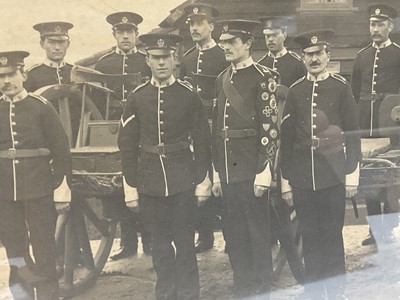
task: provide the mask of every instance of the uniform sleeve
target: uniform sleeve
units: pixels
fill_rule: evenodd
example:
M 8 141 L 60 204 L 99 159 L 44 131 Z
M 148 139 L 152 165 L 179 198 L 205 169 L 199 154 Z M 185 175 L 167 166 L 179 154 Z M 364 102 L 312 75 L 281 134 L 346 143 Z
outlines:
M 29 92 L 33 92 L 36 90 L 35 86 L 34 77 L 31 71 L 28 71 L 27 74 L 27 78 L 25 82 L 24 83 L 24 88 Z
M 128 198 L 132 195 L 136 195 L 136 177 L 139 149 L 139 126 L 134 105 L 134 94 L 130 94 L 123 112 L 121 119 L 120 129 L 118 139 L 118 146 L 121 152 L 121 161 L 123 177 L 125 197 L 126 201 L 135 199 Z
M 265 76 L 263 81 L 259 84 L 259 89 L 256 101 L 257 113 L 259 129 L 259 143 L 258 164 L 256 177 L 254 183 L 257 185 L 270 186 L 271 179 L 275 171 L 275 164 L 279 137 L 278 120 L 278 108 L 276 96 L 277 82 L 271 77 L 269 78 Z
M 345 137 L 346 161 L 346 174 L 350 174 L 357 170 L 361 157 L 361 148 L 360 133 L 357 115 L 356 110 L 356 105 L 352 94 L 351 89 L 347 82 L 342 92 L 340 109 L 340 113 L 342 125 L 342 129 L 344 133 Z
M 281 129 L 280 153 L 281 157 L 280 161 L 281 165 L 281 171 L 283 179 L 289 179 L 290 167 L 291 169 L 292 156 L 294 144 L 296 132 L 296 113 L 294 105 L 294 94 L 292 89 L 289 90 L 282 118 Z
M 181 63 L 180 65 L 180 69 L 179 78 L 183 80 L 184 80 L 184 77 L 187 76 L 186 66 L 185 59 L 183 58 Z
M 219 167 L 217 149 L 217 138 L 218 140 L 217 131 L 217 127 L 218 105 L 218 95 L 220 94 L 222 87 L 222 76 L 219 76 L 216 81 L 215 87 L 217 100 L 214 107 L 213 106 L 212 117 L 212 144 L 211 142 L 212 148 L 212 155 L 213 177 L 213 182 L 220 182 L 219 173 Z
M 297 64 L 296 72 L 297 70 L 297 79 L 299 79 L 305 76 L 306 76 L 307 72 L 307 70 L 305 65 L 302 61 L 298 61 L 300 62 Z
M 71 201 L 72 166 L 72 162 L 68 140 L 64 129 L 57 113 L 53 106 L 49 103 L 47 103 L 45 112 L 42 121 L 42 128 L 46 138 L 47 146 L 51 153 L 52 164 L 55 186 L 54 201 L 59 202 L 67 202 Z
M 360 99 L 361 87 L 361 77 L 360 64 L 360 60 L 358 56 L 357 56 L 354 63 L 351 78 L 351 87 L 355 102 L 358 103 Z

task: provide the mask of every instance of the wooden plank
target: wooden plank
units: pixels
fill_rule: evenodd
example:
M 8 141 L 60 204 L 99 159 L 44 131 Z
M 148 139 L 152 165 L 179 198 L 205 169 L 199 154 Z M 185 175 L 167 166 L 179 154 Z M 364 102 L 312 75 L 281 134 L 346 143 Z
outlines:
M 67 136 L 70 147 L 71 147 L 73 141 L 72 137 L 72 133 L 71 116 L 69 106 L 69 99 L 66 97 L 62 98 L 59 98 L 58 100 L 59 112 L 59 116 L 63 127 Z

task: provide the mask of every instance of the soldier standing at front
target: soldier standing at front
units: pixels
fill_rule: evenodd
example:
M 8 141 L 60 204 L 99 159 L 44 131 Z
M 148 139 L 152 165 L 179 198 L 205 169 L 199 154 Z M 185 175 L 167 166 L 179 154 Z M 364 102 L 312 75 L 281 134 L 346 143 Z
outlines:
M 33 291 L 28 289 L 24 291 L 19 284 L 24 282 L 20 270 L 26 266 L 26 233 L 28 229 L 35 262 L 34 271 L 45 280 L 36 283 L 37 293 L 37 299 L 50 300 L 57 300 L 59 294 L 55 260 L 56 256 L 55 243 L 56 209 L 63 209 L 68 207 L 71 199 L 71 191 L 69 186 L 71 178 L 71 160 L 67 138 L 58 116 L 52 105 L 46 99 L 27 92 L 22 86 L 27 77 L 23 69 L 24 59 L 30 53 L 22 51 L 0 52 L 0 90 L 3 95 L 0 101 L 0 172 L 2 177 L 0 181 L 0 238 L 5 247 L 10 266 L 10 287 L 15 299 L 34 299 Z
M 211 183 L 208 172 L 211 168 L 210 135 L 205 112 L 199 97 L 188 83 L 176 80 L 173 75 L 175 44 L 181 40 L 180 36 L 169 34 L 147 34 L 139 37 L 146 45 L 147 56 L 146 60 L 152 71 L 151 80 L 135 89 L 128 98 L 121 121 L 121 126 L 118 143 L 121 151 L 124 188 L 126 205 L 131 208 L 137 208 L 139 203 L 145 222 L 149 222 L 153 240 L 153 264 L 157 274 L 156 295 L 157 299 L 199 299 L 199 277 L 194 242 L 194 218 L 197 205 L 201 205 L 211 195 Z
M 355 99 L 358 105 L 360 126 L 363 138 L 380 138 L 378 123 L 379 108 L 386 95 L 391 94 L 398 94 L 400 89 L 400 46 L 392 42 L 389 36 L 393 29 L 393 20 L 398 16 L 397 12 L 393 7 L 383 4 L 375 4 L 369 6 L 370 22 L 369 24 L 372 43 L 363 49 L 359 51 L 355 60 L 352 74 L 351 83 L 352 88 Z M 397 212 L 399 211 L 398 197 L 398 193 L 389 193 L 387 189 L 392 189 L 396 187 L 387 187 L 380 190 L 377 195 L 366 195 L 366 203 L 368 216 L 375 216 L 369 218 L 370 226 L 370 233 L 368 237 L 362 241 L 362 245 L 367 245 L 376 243 L 375 238 L 379 240 L 383 239 L 390 241 L 393 236 L 392 229 L 399 225 Z M 398 145 L 399 139 L 399 133 L 389 137 L 392 145 Z M 384 201 L 384 214 L 382 215 L 381 201 Z
M 293 191 L 293 201 L 299 221 L 303 242 L 306 284 L 303 299 L 324 299 L 326 290 L 328 299 L 345 299 L 345 260 L 342 234 L 345 210 L 345 198 L 354 196 L 357 191 L 359 175 L 360 145 L 359 130 L 355 104 L 349 84 L 339 75 L 328 72 L 327 67 L 330 57 L 328 40 L 333 34 L 332 30 L 316 30 L 299 35 L 294 40 L 301 45 L 308 75 L 294 83 L 289 90 L 281 127 L 281 166 L 283 178 L 288 179 Z
M 213 192 L 215 197 L 222 196 L 226 202 L 227 210 L 224 223 L 225 235 L 229 257 L 233 271 L 234 289 L 234 296 L 240 298 L 269 292 L 272 280 L 272 266 L 269 224 L 269 211 L 268 194 L 272 176 L 279 137 L 277 119 L 277 104 L 275 93 L 277 85 L 273 76 L 279 76 L 265 67 L 253 62 L 250 52 L 253 44 L 254 29 L 258 22 L 243 20 L 229 20 L 221 22 L 223 29 L 220 39 L 224 49 L 226 60 L 232 64 L 227 70 L 220 74 L 216 82 L 217 100 L 213 123 L 213 151 L 214 179 Z
M 152 73 L 145 61 L 145 55 L 137 50 L 136 46 L 136 42 L 138 35 L 138 26 L 143 20 L 141 16 L 132 12 L 118 12 L 107 16 L 107 22 L 112 25 L 113 35 L 117 43 L 114 50 L 100 58 L 96 64 L 95 69 L 106 74 L 126 74 L 139 73 L 144 77 L 148 76 Z M 137 212 L 130 211 L 126 206 L 123 198 L 103 199 L 104 214 L 108 217 L 114 217 L 120 220 L 121 235 L 120 250 L 110 257 L 113 261 L 135 255 L 137 252 L 138 243 L 137 232 L 140 216 Z M 115 92 L 111 94 L 110 105 L 110 113 L 109 118 L 112 120 L 118 120 L 121 118 L 123 107 L 129 93 L 134 89 L 133 85 L 121 84 L 123 85 L 107 86 Z M 141 231 L 141 237 L 144 254 L 151 254 L 151 234 L 142 228 Z M 106 98 L 104 94 L 96 93 L 94 100 L 103 114 L 105 113 Z
M 207 114 L 211 126 L 213 108 L 216 97 L 215 92 L 215 82 L 217 77 L 228 65 L 225 59 L 224 51 L 216 43 L 212 37 L 212 33 L 214 30 L 215 23 L 214 19 L 219 13 L 217 9 L 210 5 L 206 4 L 197 3 L 185 7 L 185 11 L 188 15 L 188 21 L 192 38 L 196 45 L 185 53 L 181 63 L 180 74 L 180 78 L 184 79 L 189 77 L 200 97 Z M 198 233 L 198 238 L 196 244 L 196 254 L 212 248 L 214 241 L 214 235 L 212 225 L 213 220 L 218 212 L 218 205 L 215 198 L 210 198 L 203 206 L 198 209 L 197 227 Z

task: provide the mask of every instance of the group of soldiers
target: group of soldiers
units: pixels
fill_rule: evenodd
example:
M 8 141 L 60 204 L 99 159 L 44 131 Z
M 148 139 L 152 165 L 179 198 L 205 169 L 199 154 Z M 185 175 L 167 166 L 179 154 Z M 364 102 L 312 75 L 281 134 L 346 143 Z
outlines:
M 342 76 L 329 72 L 330 49 L 329 42 L 334 33 L 330 28 L 298 34 L 293 40 L 300 45 L 302 57 L 283 46 L 291 20 L 283 16 L 266 16 L 256 20 L 220 20 L 222 30 L 218 44 L 212 37 L 219 11 L 211 5 L 196 3 L 185 7 L 189 29 L 195 46 L 186 52 L 181 62 L 179 79 L 174 77 L 176 46 L 182 39 L 180 35 L 160 33 L 138 34 L 138 26 L 143 20 L 140 15 L 130 12 L 119 12 L 107 16 L 117 45 L 96 63 L 95 69 L 106 74 L 139 74 L 150 79 L 136 87 L 125 84 L 109 86 L 114 92 L 110 104 L 109 119 L 121 119 L 118 140 L 122 164 L 124 199 L 103 199 L 105 216 L 119 219 L 121 228 L 121 250 L 110 259 L 125 258 L 137 254 L 137 224 L 141 224 L 141 237 L 144 253 L 151 255 L 157 276 L 156 299 L 199 299 L 200 287 L 196 254 L 212 248 L 214 241 L 212 221 L 219 205 L 226 248 L 233 271 L 233 296 L 239 299 L 249 297 L 268 299 L 272 281 L 271 231 L 269 194 L 273 183 L 277 183 L 281 201 L 288 207 L 293 205 L 298 215 L 304 250 L 304 292 L 298 299 L 345 299 L 345 259 L 342 234 L 346 199 L 357 194 L 361 157 L 361 137 L 378 137 L 376 114 L 385 95 L 398 93 L 400 86 L 400 48 L 388 38 L 398 11 L 388 5 L 375 4 L 368 7 L 372 43 L 357 54 L 350 85 Z M 0 52 L 0 91 L 3 95 L 0 104 L 0 154 L 1 182 L 0 238 L 6 248 L 10 266 L 10 287 L 15 299 L 34 299 L 34 291 L 25 281 L 35 281 L 37 299 L 59 299 L 56 265 L 56 250 L 54 238 L 56 211 L 66 209 L 71 201 L 71 159 L 68 140 L 55 109 L 48 101 L 34 92 L 45 86 L 71 83 L 71 66 L 64 59 L 70 43 L 68 32 L 74 25 L 64 22 L 51 22 L 34 25 L 40 36 L 40 44 L 46 53 L 46 60 L 25 72 L 23 63 L 28 51 Z M 392 239 L 392 229 L 398 225 L 398 216 L 377 220 L 363 245 Z M 385 201 L 385 212 L 397 213 L 399 199 L 389 199 L 384 188 L 378 194 L 367 198 L 368 215 L 381 213 L 380 199 Z M 251 56 L 255 29 L 261 23 L 268 51 L 257 63 Z M 106 108 L 104 96 L 93 93 L 92 97 L 103 114 Z M 27 260 L 27 231 L 35 260 L 35 267 Z M 145 53 L 138 51 L 136 45 L 137 37 L 145 46 Z M 393 135 L 390 142 L 398 144 L 398 135 Z M 71 116 L 80 110 L 71 106 Z M 196 229 L 200 235 L 194 243 Z

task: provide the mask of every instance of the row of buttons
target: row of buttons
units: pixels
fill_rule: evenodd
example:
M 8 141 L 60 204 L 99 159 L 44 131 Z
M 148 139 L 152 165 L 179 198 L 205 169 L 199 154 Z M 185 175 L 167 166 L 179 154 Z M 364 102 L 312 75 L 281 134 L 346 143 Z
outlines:
M 16 122 L 12 120 L 11 121 L 11 125 L 10 125 L 12 132 L 12 134 L 14 137 L 17 136 L 17 132 L 11 127 L 16 125 Z M 12 103 L 10 104 L 11 108 L 11 112 L 10 114 L 11 118 L 15 116 L 15 113 L 12 112 L 12 109 L 15 108 L 15 104 Z M 19 143 L 20 142 L 14 139 L 13 140 L 13 146 L 14 144 L 13 148 L 17 148 L 16 147 Z M 16 164 L 19 164 L 19 160 L 14 160 L 15 165 Z

